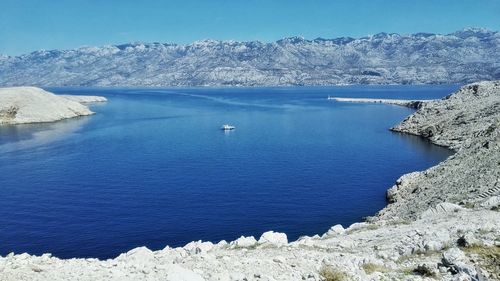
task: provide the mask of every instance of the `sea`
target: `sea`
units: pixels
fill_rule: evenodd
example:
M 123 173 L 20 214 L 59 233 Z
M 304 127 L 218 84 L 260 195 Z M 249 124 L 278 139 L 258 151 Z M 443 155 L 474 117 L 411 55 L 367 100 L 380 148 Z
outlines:
M 105 96 L 109 102 L 90 105 L 95 115 L 48 123 L 0 127 L 0 256 L 11 252 L 35 254 L 51 253 L 60 258 L 113 258 L 136 247 L 145 246 L 154 250 L 182 246 L 191 241 L 198 240 L 217 242 L 221 240 L 231 241 L 241 236 L 258 236 L 269 230 L 286 233 L 290 242 L 304 235 L 322 234 L 335 224 L 347 226 L 375 214 L 387 204 L 385 194 L 400 176 L 408 172 L 425 170 L 450 156 L 451 150 L 434 145 L 419 137 L 393 132 L 388 130 L 415 110 L 395 105 L 344 103 L 327 100 L 328 96 L 360 98 L 439 99 L 458 89 L 459 85 L 435 85 L 417 86 L 396 86 L 281 87 L 269 88 L 45 88 L 55 93 L 64 94 Z M 223 124 L 235 125 L 235 130 L 225 131 L 220 129 Z

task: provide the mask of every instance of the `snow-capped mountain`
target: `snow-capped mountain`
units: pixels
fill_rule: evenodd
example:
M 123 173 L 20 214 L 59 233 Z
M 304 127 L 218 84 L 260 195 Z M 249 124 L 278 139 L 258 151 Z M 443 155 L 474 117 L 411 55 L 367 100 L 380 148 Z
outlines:
M 346 84 L 382 84 L 463 83 L 481 80 L 500 79 L 500 32 L 481 29 L 467 29 L 446 35 L 423 33 L 405 35 L 381 33 L 356 39 L 349 37 L 307 40 L 299 37 L 286 38 L 272 43 L 205 40 L 186 45 L 153 43 L 139 43 L 99 47 L 84 47 L 73 50 L 43 50 L 16 57 L 0 56 L 0 85 L 7 86 L 28 85 L 53 86 L 225 86 L 323 85 Z

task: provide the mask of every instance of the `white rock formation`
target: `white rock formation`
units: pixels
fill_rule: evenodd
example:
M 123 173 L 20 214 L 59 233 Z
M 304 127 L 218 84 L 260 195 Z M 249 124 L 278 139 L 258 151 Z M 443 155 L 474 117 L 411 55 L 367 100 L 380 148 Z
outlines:
M 278 247 L 283 246 L 288 244 L 288 240 L 286 234 L 282 233 L 278 233 L 273 231 L 270 231 L 263 233 L 258 241 L 259 244 L 264 245 L 274 246 Z
M 321 237 L 323 238 L 331 236 L 339 235 L 344 233 L 345 231 L 345 230 L 343 226 L 339 224 L 333 226 Z
M 35 280 L 188 280 L 192 281 L 213 280 L 245 280 L 249 281 L 266 280 L 324 280 L 320 273 L 329 272 L 336 276 L 335 280 L 500 280 L 500 216 L 498 202 L 500 162 L 499 131 L 500 81 L 469 85 L 443 101 L 428 103 L 397 127 L 399 131 L 428 132 L 424 128 L 431 126 L 439 128 L 429 137 L 432 141 L 450 145 L 458 152 L 449 159 L 423 172 L 410 174 L 401 178 L 391 192 L 392 203 L 368 222 L 356 223 L 344 229 L 341 225 L 334 226 L 322 236 L 302 237 L 296 241 L 288 243 L 284 233 L 265 232 L 258 241 L 253 237 L 242 237 L 229 243 L 222 241 L 216 244 L 199 241 L 189 243 L 183 247 L 151 251 L 143 246 L 108 260 L 86 259 L 59 259 L 48 254 L 37 256 L 25 254 L 11 254 L 0 258 L 0 281 Z
M 247 248 L 255 246 L 257 244 L 257 240 L 252 236 L 248 237 L 241 236 L 241 237 L 234 241 L 230 243 L 231 248 Z
M 0 125 L 9 125 L 29 123 L 52 122 L 64 119 L 94 114 L 87 106 L 81 104 L 80 102 L 85 102 L 106 101 L 106 99 L 101 97 L 93 97 L 77 96 L 79 97 L 67 96 L 62 97 L 35 87 L 14 87 L 10 88 L 0 88 Z

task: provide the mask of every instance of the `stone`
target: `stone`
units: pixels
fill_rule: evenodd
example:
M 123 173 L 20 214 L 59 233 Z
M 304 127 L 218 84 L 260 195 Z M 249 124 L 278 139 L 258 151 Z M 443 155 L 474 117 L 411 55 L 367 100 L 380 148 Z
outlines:
M 499 207 L 500 205 L 500 196 L 494 196 L 489 198 L 479 205 L 482 207 L 487 208 Z
M 206 280 L 199 275 L 194 272 L 183 267 L 175 264 L 174 264 L 170 266 L 169 266 L 166 272 L 167 273 L 166 280 L 167 281 L 204 281 Z
M 326 236 L 331 236 L 343 234 L 345 231 L 344 227 L 342 225 L 338 224 L 333 226 L 327 231 Z
M 202 242 L 201 240 L 199 241 L 194 241 L 187 244 L 182 248 L 184 249 L 191 254 L 196 254 L 205 253 L 209 251 L 214 247 L 213 243 L 209 242 Z
M 458 212 L 465 209 L 460 206 L 455 204 L 446 202 L 442 202 L 433 207 L 430 208 L 422 213 L 421 216 L 423 218 L 431 217 L 437 215 L 453 212 Z
M 118 257 L 117 258 L 118 261 L 125 262 L 128 264 L 132 265 L 137 265 L 143 267 L 152 263 L 154 259 L 154 254 L 151 250 L 146 247 L 138 247 L 133 249 L 126 253 L 122 254 Z
M 288 244 L 288 240 L 286 235 L 287 234 L 270 231 L 269 231 L 262 234 L 258 241 L 259 244 L 264 245 L 270 245 L 278 247 L 280 247 Z
M 241 236 L 241 237 L 234 241 L 230 243 L 230 246 L 233 248 L 243 248 L 252 247 L 256 245 L 257 244 L 257 240 L 252 236 L 248 237 Z
M 449 266 L 456 264 L 458 262 L 463 262 L 466 258 L 464 252 L 459 249 L 455 247 L 450 249 L 449 249 L 443 253 L 442 261 L 444 265 Z
M 419 264 L 414 270 L 414 272 L 420 275 L 428 277 L 436 277 L 439 273 L 439 271 L 436 265 L 435 264 L 425 263 L 423 264 Z

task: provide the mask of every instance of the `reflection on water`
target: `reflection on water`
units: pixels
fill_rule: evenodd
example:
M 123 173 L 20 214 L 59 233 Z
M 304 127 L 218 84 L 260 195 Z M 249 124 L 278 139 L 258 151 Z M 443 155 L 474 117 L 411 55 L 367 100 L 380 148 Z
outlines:
M 63 120 L 57 122 L 51 123 L 27 124 L 0 127 L 0 153 L 4 153 L 16 151 L 45 145 L 67 138 L 76 133 L 88 122 L 91 117 L 87 116 Z
M 420 136 L 413 135 L 399 132 L 392 131 L 392 134 L 396 137 L 403 140 L 407 145 L 416 150 L 423 155 L 434 155 L 437 157 L 441 157 L 444 159 L 453 154 L 453 150 L 445 149 L 443 147 L 435 145 L 428 140 Z

